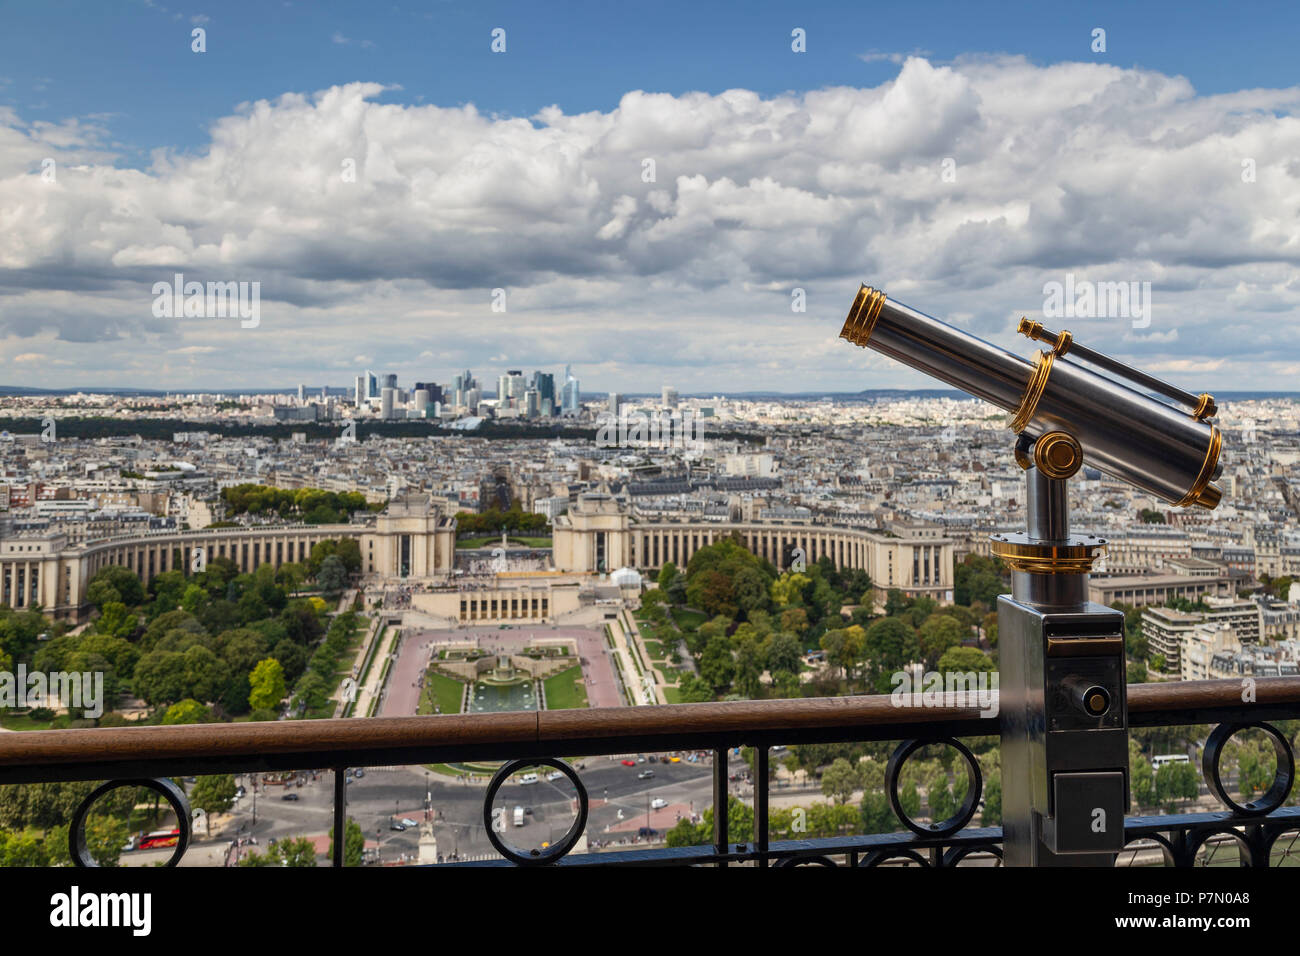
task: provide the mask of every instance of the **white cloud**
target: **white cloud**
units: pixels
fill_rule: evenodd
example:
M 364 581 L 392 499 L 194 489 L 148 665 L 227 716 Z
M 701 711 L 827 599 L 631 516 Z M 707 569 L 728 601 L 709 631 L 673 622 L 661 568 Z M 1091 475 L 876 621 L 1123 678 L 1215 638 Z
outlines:
M 0 334 L 76 361 L 91 381 L 141 362 L 162 386 L 195 381 L 193 368 L 152 367 L 148 359 L 170 349 L 201 347 L 210 384 L 263 384 L 339 367 L 363 340 L 372 366 L 423 378 L 495 360 L 506 328 L 516 366 L 573 364 L 589 388 L 651 388 L 669 379 L 685 391 L 873 387 L 928 382 L 835 339 L 860 279 L 934 315 L 962 314 L 964 328 L 1025 353 L 1029 343 L 1010 334 L 1019 315 L 1041 311 L 1045 281 L 1151 281 L 1155 305 L 1150 328 L 1135 332 L 1127 319 L 1082 321 L 1073 330 L 1080 341 L 1169 375 L 1190 390 L 1290 386 L 1300 258 L 1300 88 L 1199 96 L 1183 78 L 1082 62 L 1040 68 L 1020 58 L 969 59 L 942 66 L 909 56 L 895 79 L 871 89 L 835 88 L 765 98 L 748 90 L 673 95 L 632 91 L 612 111 L 567 114 L 552 106 L 530 119 L 482 115 L 477 109 L 383 103 L 384 86 L 365 82 L 245 104 L 212 126 L 208 147 L 194 155 L 160 151 L 144 171 L 114 165 L 104 122 L 26 123 L 11 110 L 0 110 Z M 150 286 L 180 271 L 187 279 L 261 282 L 261 325 L 152 318 Z M 790 313 L 790 288 L 807 290 L 808 313 Z M 43 182 L 40 163 L 46 155 L 58 159 L 57 182 Z M 507 289 L 508 313 L 491 312 L 491 290 Z M 1242 159 L 1254 159 L 1255 182 L 1242 182 Z M 655 182 L 642 181 L 645 159 L 655 160 Z

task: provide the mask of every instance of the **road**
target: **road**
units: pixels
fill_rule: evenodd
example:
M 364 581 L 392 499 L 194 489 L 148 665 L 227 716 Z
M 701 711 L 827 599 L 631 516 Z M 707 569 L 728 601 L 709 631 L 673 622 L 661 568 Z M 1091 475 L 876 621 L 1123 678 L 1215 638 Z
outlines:
M 488 782 L 482 777 L 469 784 L 416 767 L 365 770 L 365 776 L 347 785 L 348 815 L 361 825 L 368 846 L 378 845 L 380 862 L 415 861 L 418 853 L 418 828 L 399 832 L 388 829 L 392 819 L 425 820 L 426 788 L 431 801 L 439 853 L 444 857 L 496 855 L 484 831 L 482 808 Z M 661 797 L 669 806 L 651 812 L 651 825 L 662 830 L 671 827 L 678 816 L 702 811 L 712 798 L 709 763 L 646 763 L 627 768 L 618 760 L 602 757 L 573 761 L 590 798 L 587 834 L 589 845 L 633 841 L 638 827 L 645 825 L 648 802 Z M 270 840 L 327 834 L 332 824 L 332 777 L 323 772 L 316 781 L 290 787 L 258 785 L 254 824 L 252 791 L 238 801 L 222 831 L 209 840 L 200 832 L 182 862 L 184 866 L 216 866 L 222 864 L 230 839 L 236 835 L 258 840 L 246 849 L 264 852 Z M 506 840 L 522 850 L 537 848 L 562 836 L 574 820 L 574 791 L 568 780 L 546 781 L 546 768 L 541 768 L 542 780 L 532 785 L 506 783 L 495 800 L 506 812 Z M 120 861 L 125 865 L 152 865 L 169 857 L 170 850 L 124 852 Z M 532 808 L 524 828 L 511 825 L 514 806 Z M 637 774 L 653 769 L 654 777 L 641 781 Z M 326 844 L 321 841 L 319 863 L 325 864 Z M 281 800 L 286 793 L 297 795 L 297 800 Z M 251 788 L 249 775 L 237 779 Z

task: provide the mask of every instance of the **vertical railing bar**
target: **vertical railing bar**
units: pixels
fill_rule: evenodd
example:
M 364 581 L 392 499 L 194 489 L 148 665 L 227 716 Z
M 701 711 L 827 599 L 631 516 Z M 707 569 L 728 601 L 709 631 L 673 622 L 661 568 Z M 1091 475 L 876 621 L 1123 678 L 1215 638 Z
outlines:
M 334 836 L 332 852 L 332 867 L 344 867 L 346 835 L 346 768 L 342 767 L 333 767 L 334 779 L 333 829 Z
M 727 748 L 721 747 L 714 750 L 713 802 L 714 816 L 714 827 L 713 840 L 715 853 L 724 854 L 728 851 L 728 790 L 727 769 L 728 763 Z M 718 867 L 726 867 L 726 861 L 719 859 Z
M 755 747 L 754 819 L 754 836 L 757 864 L 761 868 L 766 868 L 768 864 L 769 834 L 769 748 L 765 743 Z

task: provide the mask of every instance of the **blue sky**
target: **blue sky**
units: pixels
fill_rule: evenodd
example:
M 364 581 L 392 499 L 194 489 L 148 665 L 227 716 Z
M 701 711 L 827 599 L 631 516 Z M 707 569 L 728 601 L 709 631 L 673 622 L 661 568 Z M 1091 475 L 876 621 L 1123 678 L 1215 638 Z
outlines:
M 349 383 L 364 368 L 396 373 L 404 385 L 470 368 L 488 382 L 506 368 L 573 368 L 589 390 L 713 392 L 932 386 L 923 376 L 836 339 L 859 280 L 1024 355 L 1029 345 L 1013 332 L 1021 314 L 1058 326 L 1047 311 L 1049 285 L 1150 284 L 1146 312 L 1076 320 L 1076 338 L 1192 390 L 1293 389 L 1300 376 L 1295 330 L 1300 298 L 1300 104 L 1293 8 L 1245 3 L 1114 4 L 566 3 L 562 4 L 267 2 L 182 6 L 175 1 L 0 3 L 0 385 L 137 385 L 189 389 Z M 255 325 L 154 314 L 153 286 L 182 272 L 187 280 L 259 283 L 262 315 Z M 806 30 L 807 53 L 791 51 L 793 29 Z M 193 28 L 205 29 L 206 53 L 191 52 Z M 506 29 L 506 53 L 489 49 L 496 27 Z M 1094 29 L 1105 30 L 1105 53 L 1093 52 Z
M 1291 85 L 1296 77 L 1297 10 L 1295 5 L 1209 2 L 1152 3 L 936 2 L 914 4 L 743 2 L 400 3 L 273 1 L 184 4 L 171 0 L 9 2 L 0 5 L 0 75 L 8 80 L 0 99 L 34 120 L 112 113 L 111 129 L 126 151 L 125 162 L 139 164 L 153 147 L 191 149 L 205 144 L 207 126 L 240 103 L 362 79 L 402 88 L 384 94 L 387 102 L 457 105 L 473 102 L 480 110 L 526 117 L 553 103 L 569 113 L 612 109 L 626 90 L 718 93 L 738 86 L 766 95 L 838 85 L 875 86 L 898 72 L 886 55 L 920 51 L 935 62 L 979 52 L 1024 54 L 1040 65 L 1076 60 L 1142 67 L 1188 78 L 1200 94 Z M 208 51 L 201 58 L 190 51 L 190 32 L 197 23 L 207 30 Z M 507 54 L 490 53 L 490 31 L 498 26 L 507 29 Z M 807 54 L 791 54 L 791 29 L 807 30 Z M 1091 52 L 1093 28 L 1106 29 L 1107 53 Z

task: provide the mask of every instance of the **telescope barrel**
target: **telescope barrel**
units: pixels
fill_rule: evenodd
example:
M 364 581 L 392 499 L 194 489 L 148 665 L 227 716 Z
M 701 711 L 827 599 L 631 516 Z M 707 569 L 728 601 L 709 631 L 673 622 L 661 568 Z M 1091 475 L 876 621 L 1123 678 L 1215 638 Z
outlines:
M 891 299 L 882 292 L 863 285 L 841 331 L 841 337 L 885 355 L 1012 413 L 1011 429 L 1034 440 L 1049 431 L 1065 431 L 1082 445 L 1084 462 L 1176 506 L 1197 505 L 1213 509 L 1222 495 L 1212 482 L 1218 475 L 1222 436 L 1217 427 L 1073 361 L 1064 354 L 1073 342 L 1068 333 L 1049 334 L 1056 342 L 1056 350 L 1036 352 L 1032 362 Z M 1128 367 L 1109 359 L 1114 371 L 1133 377 Z M 1213 399 L 1202 395 L 1197 411 L 1213 408 Z M 1142 373 L 1138 384 L 1157 381 Z

